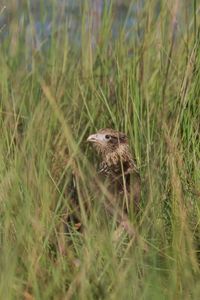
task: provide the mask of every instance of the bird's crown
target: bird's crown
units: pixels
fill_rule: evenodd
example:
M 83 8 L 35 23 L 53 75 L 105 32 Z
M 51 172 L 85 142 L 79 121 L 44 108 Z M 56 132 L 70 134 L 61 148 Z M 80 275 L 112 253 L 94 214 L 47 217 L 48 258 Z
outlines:
M 100 130 L 96 133 L 89 136 L 87 140 L 89 142 L 96 143 L 102 145 L 107 145 L 112 144 L 116 145 L 120 143 L 127 143 L 127 138 L 126 134 L 123 133 L 113 129 L 107 128 L 106 129 L 102 129 Z

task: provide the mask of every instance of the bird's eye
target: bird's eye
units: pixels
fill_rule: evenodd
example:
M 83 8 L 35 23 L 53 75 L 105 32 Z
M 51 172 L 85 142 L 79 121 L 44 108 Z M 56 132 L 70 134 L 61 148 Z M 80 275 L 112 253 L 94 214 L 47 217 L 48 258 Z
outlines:
M 110 135 L 105 135 L 105 139 L 108 140 L 110 140 Z

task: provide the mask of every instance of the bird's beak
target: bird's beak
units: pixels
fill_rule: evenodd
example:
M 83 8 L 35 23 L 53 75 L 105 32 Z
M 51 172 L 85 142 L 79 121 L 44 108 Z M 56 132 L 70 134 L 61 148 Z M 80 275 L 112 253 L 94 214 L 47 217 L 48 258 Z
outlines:
M 97 142 L 98 140 L 97 134 L 93 134 L 91 135 L 87 138 L 87 142 Z

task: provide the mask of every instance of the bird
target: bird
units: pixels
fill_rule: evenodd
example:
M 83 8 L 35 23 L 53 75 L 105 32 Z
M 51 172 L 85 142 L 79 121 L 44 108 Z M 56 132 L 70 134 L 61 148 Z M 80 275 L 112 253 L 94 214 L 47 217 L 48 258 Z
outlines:
M 106 194 L 106 200 L 104 203 L 104 208 L 109 215 L 115 216 L 119 229 L 123 228 L 132 238 L 140 238 L 137 230 L 129 220 L 127 214 L 129 207 L 134 206 L 135 211 L 138 212 L 139 210 L 141 183 L 139 171 L 137 167 L 136 162 L 133 158 L 128 142 L 128 137 L 123 133 L 116 130 L 107 128 L 108 129 L 102 129 L 88 137 L 87 141 L 93 144 L 97 151 L 101 159 L 101 161 L 98 172 L 108 182 L 111 193 Z M 53 248 L 58 249 L 61 254 L 67 253 L 69 240 L 67 245 L 63 239 L 70 232 L 78 231 L 83 234 L 85 226 L 81 216 L 81 213 L 79 205 L 79 196 L 76 189 L 76 176 L 74 176 L 75 169 L 73 167 L 66 169 L 69 158 L 69 151 L 62 133 L 58 133 L 54 138 L 52 142 L 52 146 L 50 170 L 50 176 L 55 184 L 57 190 L 63 194 L 63 200 L 67 199 L 67 207 L 65 200 L 61 208 L 62 218 L 58 225 L 59 239 L 57 242 L 53 241 Z M 96 190 L 103 190 L 101 184 L 99 186 L 98 175 L 94 184 Z M 118 194 L 117 200 L 120 200 L 119 209 L 116 205 L 115 197 L 109 197 L 113 194 Z M 87 207 L 87 203 L 83 203 L 86 205 L 85 210 L 90 219 L 91 210 Z M 124 204 L 124 198 L 127 198 L 129 203 L 125 202 L 126 206 Z M 72 182 L 68 181 L 71 172 Z M 123 210 L 120 209 L 122 206 Z M 63 188 L 65 192 L 63 193 Z
M 123 202 L 124 203 L 119 203 L 119 207 L 122 204 L 123 209 L 127 212 L 133 208 L 136 213 L 140 212 L 139 211 L 141 188 L 141 179 L 138 167 L 137 168 L 136 160 L 133 158 L 128 141 L 128 137 L 125 133 L 109 128 L 104 128 L 89 136 L 87 139 L 88 142 L 92 143 L 98 154 L 101 159 L 101 162 L 99 168 L 98 173 L 105 178 L 108 182 L 109 191 L 118 195 L 118 198 L 123 198 Z

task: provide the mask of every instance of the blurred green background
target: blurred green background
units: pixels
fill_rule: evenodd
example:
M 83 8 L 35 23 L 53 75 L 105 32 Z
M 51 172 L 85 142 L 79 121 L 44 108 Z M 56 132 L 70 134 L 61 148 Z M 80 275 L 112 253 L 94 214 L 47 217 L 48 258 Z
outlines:
M 199 299 L 200 291 L 199 279 L 200 221 L 199 201 L 200 195 L 200 70 L 200 6 L 197 0 L 167 1 L 156 0 L 144 1 L 109 1 L 15 0 L 1 1 L 0 6 L 0 228 L 0 299 Z M 98 162 L 96 155 L 85 141 L 90 133 L 104 127 L 110 127 L 126 132 L 141 173 L 142 183 L 141 211 L 139 217 L 130 216 L 130 222 L 138 231 L 140 238 L 134 240 L 123 231 L 116 235 L 117 227 L 115 218 L 107 215 L 101 204 L 108 200 L 96 174 Z M 77 211 L 79 221 L 85 226 L 82 233 L 68 223 L 68 215 Z M 90 215 L 86 210 L 85 205 L 90 208 Z

